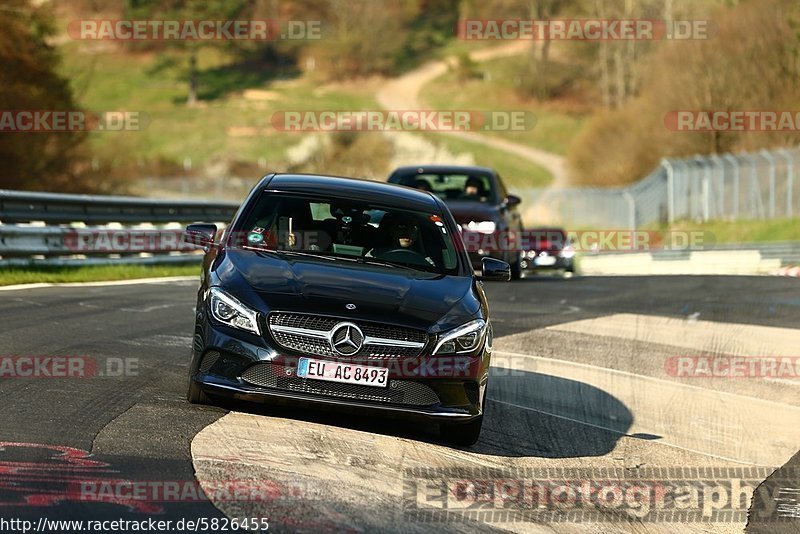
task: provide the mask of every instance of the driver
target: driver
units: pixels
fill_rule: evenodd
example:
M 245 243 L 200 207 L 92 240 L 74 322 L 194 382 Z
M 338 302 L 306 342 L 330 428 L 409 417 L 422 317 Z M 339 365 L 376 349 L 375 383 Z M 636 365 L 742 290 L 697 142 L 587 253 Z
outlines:
M 473 200 L 478 199 L 482 202 L 486 200 L 482 181 L 478 177 L 470 176 L 465 184 L 464 190 L 459 199 L 468 200 Z
M 393 220 L 388 228 L 389 241 L 386 245 L 375 247 L 365 254 L 366 257 L 372 257 L 379 258 L 384 255 L 389 255 L 394 252 L 403 251 L 408 251 L 418 254 L 423 257 L 429 264 L 434 265 L 433 260 L 419 251 L 417 246 L 419 238 L 419 227 L 413 219 L 407 216 L 401 216 Z

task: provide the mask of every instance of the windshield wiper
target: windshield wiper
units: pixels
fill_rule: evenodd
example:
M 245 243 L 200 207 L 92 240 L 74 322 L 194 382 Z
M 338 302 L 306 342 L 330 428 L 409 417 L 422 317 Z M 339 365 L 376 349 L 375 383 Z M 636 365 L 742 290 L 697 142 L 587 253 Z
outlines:
M 254 251 L 268 253 L 276 255 L 280 255 L 299 256 L 321 258 L 333 261 L 335 261 L 335 257 L 321 253 L 278 249 L 263 247 L 249 247 Z

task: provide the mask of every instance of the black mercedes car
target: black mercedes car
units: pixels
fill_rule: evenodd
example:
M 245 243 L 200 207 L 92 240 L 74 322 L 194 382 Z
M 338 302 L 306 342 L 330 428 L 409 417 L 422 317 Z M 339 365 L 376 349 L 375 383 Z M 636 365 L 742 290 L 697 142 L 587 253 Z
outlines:
M 509 280 L 509 264 L 488 257 L 483 260 L 481 277 L 474 273 L 454 219 L 444 203 L 434 194 L 400 186 L 341 177 L 278 174 L 264 177 L 251 192 L 228 227 L 220 234 L 213 224 L 190 224 L 183 239 L 206 249 L 198 298 L 188 397 L 190 403 L 210 403 L 216 395 L 242 400 L 309 404 L 320 403 L 404 417 L 439 421 L 444 437 L 457 444 L 473 444 L 478 438 L 482 424 L 492 344 L 492 331 L 482 280 Z
M 523 223 L 518 207 L 521 202 L 520 197 L 509 194 L 499 174 L 491 168 L 474 166 L 422 165 L 401 167 L 392 172 L 387 181 L 432 192 L 445 202 L 465 234 L 469 254 L 474 268 L 479 271 L 483 257 L 493 257 L 509 263 L 513 280 L 520 278 L 523 272 L 524 250 L 514 245 L 515 239 L 523 230 Z

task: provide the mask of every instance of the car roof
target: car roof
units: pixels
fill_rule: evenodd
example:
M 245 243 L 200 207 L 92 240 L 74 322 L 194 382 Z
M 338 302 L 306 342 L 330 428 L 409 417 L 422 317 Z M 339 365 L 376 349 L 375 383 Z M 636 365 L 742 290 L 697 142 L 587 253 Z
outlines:
M 403 174 L 471 174 L 496 175 L 496 170 L 487 167 L 475 166 L 445 165 L 418 165 L 414 166 L 405 166 L 395 169 L 392 174 L 402 173 Z
M 264 177 L 259 184 L 258 189 L 270 191 L 279 191 L 320 195 L 324 197 L 332 197 L 372 202 L 384 202 L 394 206 L 429 211 L 434 209 L 437 213 L 441 209 L 435 196 L 427 192 L 408 187 L 365 179 L 324 175 L 306 174 L 276 174 Z

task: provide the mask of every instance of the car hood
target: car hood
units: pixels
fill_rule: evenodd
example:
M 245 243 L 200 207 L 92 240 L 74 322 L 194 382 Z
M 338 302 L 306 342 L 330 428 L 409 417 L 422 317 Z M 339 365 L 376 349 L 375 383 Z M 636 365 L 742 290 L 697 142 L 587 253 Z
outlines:
M 469 201 L 448 201 L 446 204 L 457 223 L 462 224 L 468 223 L 472 221 L 478 222 L 485 221 L 493 221 L 497 222 L 498 216 L 498 207 L 491 204 Z
M 245 302 L 263 312 L 278 310 L 333 315 L 355 319 L 401 324 L 434 332 L 457 326 L 473 318 L 479 312 L 481 305 L 472 288 L 473 280 L 469 277 L 446 276 L 397 268 L 360 264 L 343 260 L 334 261 L 322 258 L 278 256 L 274 254 L 249 250 L 227 250 L 217 258 L 212 283 L 218 284 Z M 346 304 L 355 304 L 355 310 L 347 310 Z

